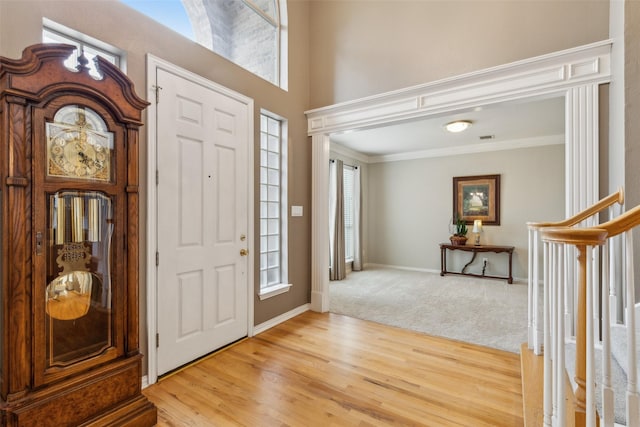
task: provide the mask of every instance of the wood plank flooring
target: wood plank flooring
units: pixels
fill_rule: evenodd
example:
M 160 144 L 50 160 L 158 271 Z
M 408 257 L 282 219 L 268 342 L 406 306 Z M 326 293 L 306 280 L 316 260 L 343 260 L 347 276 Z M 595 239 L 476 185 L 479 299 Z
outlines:
M 523 343 L 521 347 L 521 366 L 523 389 L 523 409 L 525 426 L 530 427 L 536 427 L 544 425 L 544 357 L 541 355 L 535 355 L 533 351 L 527 347 L 527 343 Z M 575 412 L 576 408 L 575 395 L 573 391 L 573 386 L 567 373 L 565 376 L 565 389 L 566 415 L 563 427 L 575 427 Z
M 265 332 L 236 344 L 154 384 L 142 392 L 158 406 L 158 426 L 402 426 L 523 426 L 523 413 L 519 355 L 511 353 L 426 335 L 334 314 L 307 312 Z
M 523 387 L 523 407 L 525 426 L 533 427 L 544 425 L 543 396 L 544 398 L 544 363 L 543 356 L 536 356 L 533 351 L 529 349 L 526 343 L 523 343 L 521 347 L 521 367 Z

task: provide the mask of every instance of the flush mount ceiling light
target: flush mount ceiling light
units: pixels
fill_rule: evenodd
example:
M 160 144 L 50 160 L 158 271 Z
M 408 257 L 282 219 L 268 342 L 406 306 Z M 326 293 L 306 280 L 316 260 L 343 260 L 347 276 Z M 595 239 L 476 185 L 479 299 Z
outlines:
M 469 128 L 472 124 L 472 122 L 467 120 L 457 120 L 459 121 L 455 121 L 448 123 L 444 126 L 445 128 L 448 132 L 457 133 L 461 132 Z

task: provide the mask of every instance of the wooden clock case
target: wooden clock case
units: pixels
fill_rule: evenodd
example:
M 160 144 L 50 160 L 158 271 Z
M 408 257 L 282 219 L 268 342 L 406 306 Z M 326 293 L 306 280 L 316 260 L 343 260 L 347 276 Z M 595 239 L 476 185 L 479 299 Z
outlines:
M 21 59 L 0 58 L 0 239 L 2 247 L 0 271 L 0 421 L 2 426 L 68 426 L 91 425 L 150 426 L 156 423 L 156 407 L 141 394 L 141 355 L 139 351 L 138 292 L 138 195 L 139 130 L 142 112 L 148 103 L 135 94 L 132 82 L 116 67 L 99 57 L 95 62 L 101 77 L 90 76 L 85 57 L 80 56 L 76 70 L 65 67 L 64 62 L 74 51 L 73 45 L 41 44 L 26 48 Z M 94 115 L 104 128 L 102 134 L 111 138 L 103 148 L 95 145 L 84 151 L 70 151 L 74 133 L 56 140 L 48 127 L 65 106 L 84 120 L 84 110 Z M 56 306 L 59 297 L 52 297 L 52 287 L 75 281 L 98 289 L 86 298 L 83 312 L 75 313 L 76 306 Z M 55 157 L 48 147 L 57 142 L 66 145 L 69 161 L 55 174 Z M 64 232 L 68 216 L 75 228 L 72 244 Z M 73 262 L 59 261 L 73 252 L 75 247 L 76 255 Z M 79 264 L 82 271 L 64 275 L 61 269 L 77 269 Z M 79 126 L 94 131 L 91 126 L 78 120 Z M 72 170 L 74 161 L 85 169 Z M 69 296 L 78 294 L 69 287 Z M 72 203 L 74 211 L 64 207 Z

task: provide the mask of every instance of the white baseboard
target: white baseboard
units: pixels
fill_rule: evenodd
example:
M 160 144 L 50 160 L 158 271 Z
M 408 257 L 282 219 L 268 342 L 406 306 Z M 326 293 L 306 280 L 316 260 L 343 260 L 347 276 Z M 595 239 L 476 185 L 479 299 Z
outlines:
M 412 271 L 425 272 L 439 274 L 442 272 L 440 270 L 420 268 L 393 265 L 372 263 L 366 263 L 364 268 L 371 267 L 388 268 L 395 269 Z M 528 278 L 523 278 L 513 277 L 513 284 L 528 284 Z M 501 279 L 494 279 L 497 280 L 503 280 Z
M 429 269 L 412 267 L 392 265 L 372 263 L 366 263 L 364 268 L 369 267 L 390 268 L 395 269 L 413 271 L 425 272 L 434 273 L 440 274 L 440 270 Z
M 141 389 L 144 389 L 148 387 L 149 386 L 148 377 L 147 375 L 143 375 L 141 381 Z
M 253 327 L 253 335 L 256 335 L 267 330 L 296 316 L 310 310 L 310 305 L 311 304 L 307 303 L 292 310 L 288 312 L 284 313 L 269 320 Z

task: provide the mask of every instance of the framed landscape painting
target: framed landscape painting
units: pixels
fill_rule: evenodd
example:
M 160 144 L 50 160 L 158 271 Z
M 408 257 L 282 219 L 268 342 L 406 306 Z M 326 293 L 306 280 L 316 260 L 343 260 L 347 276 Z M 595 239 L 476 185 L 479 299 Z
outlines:
M 459 217 L 468 224 L 473 224 L 473 220 L 482 220 L 483 225 L 500 225 L 500 175 L 483 175 L 479 176 L 453 177 L 453 219 Z

